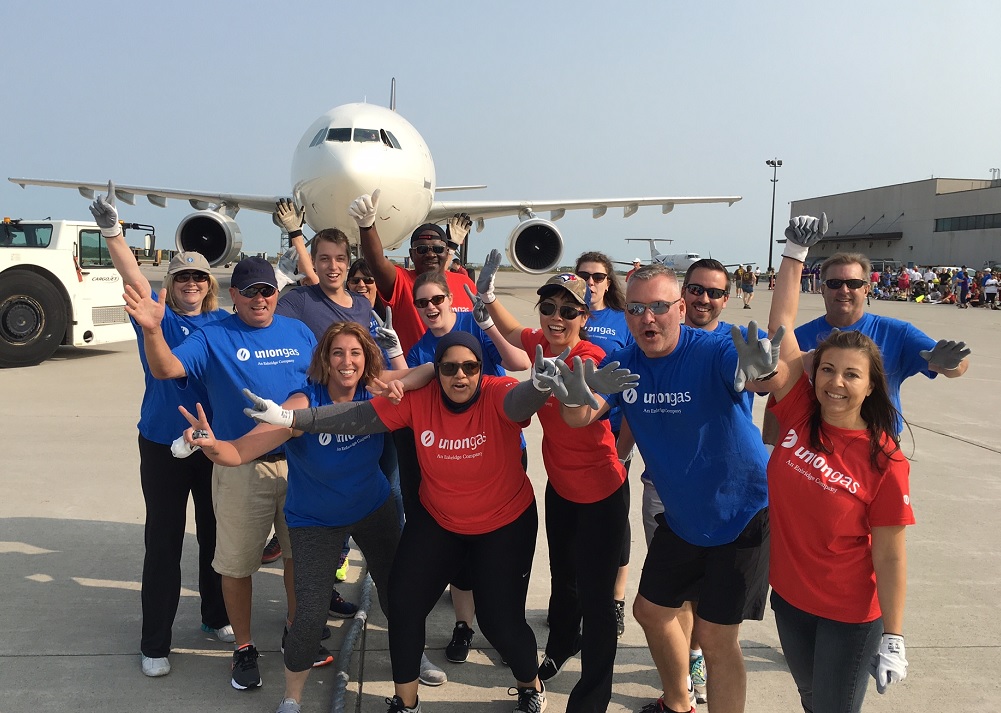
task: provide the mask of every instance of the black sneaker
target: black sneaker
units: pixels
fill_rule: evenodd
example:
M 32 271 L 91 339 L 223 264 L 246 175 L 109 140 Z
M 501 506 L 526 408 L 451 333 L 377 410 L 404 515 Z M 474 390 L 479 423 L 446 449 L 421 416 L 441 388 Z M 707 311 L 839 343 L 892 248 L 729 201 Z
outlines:
M 467 660 L 472 637 L 475 632 L 463 621 L 458 621 L 454 628 L 452 638 L 445 650 L 446 659 L 453 663 L 463 663 Z
M 233 655 L 231 685 L 238 690 L 244 690 L 263 686 L 257 662 L 259 653 L 254 645 L 249 644 L 236 650 Z
M 281 547 L 276 534 L 266 545 L 263 551 L 261 560 L 262 564 L 270 564 L 282 557 L 282 551 Z
M 328 665 L 332 663 L 334 658 L 330 651 L 321 645 L 311 667 L 320 667 Z M 287 626 L 284 628 L 281 641 L 280 652 L 284 654 L 286 638 L 289 632 Z M 327 636 L 321 636 L 321 640 L 329 637 L 329 628 L 324 626 Z
M 343 599 L 336 589 L 333 589 L 329 605 L 328 612 L 331 616 L 342 618 L 351 618 L 358 612 L 358 606 Z
M 389 707 L 387 713 L 420 713 L 421 707 L 419 699 L 417 701 L 414 707 L 406 707 L 398 695 L 391 698 L 386 698 L 385 701 Z
M 537 690 L 534 688 L 515 688 L 513 687 L 508 690 L 509 695 L 517 695 L 518 701 L 516 708 L 514 709 L 515 713 L 542 713 L 546 708 L 547 704 L 544 685 L 540 684 L 543 690 Z
M 614 602 L 617 626 L 617 637 L 621 637 L 623 635 L 625 627 L 625 600 L 615 600 Z
M 560 673 L 568 658 L 558 662 L 546 654 L 543 659 L 538 671 L 538 676 L 541 681 L 549 681 L 556 677 Z

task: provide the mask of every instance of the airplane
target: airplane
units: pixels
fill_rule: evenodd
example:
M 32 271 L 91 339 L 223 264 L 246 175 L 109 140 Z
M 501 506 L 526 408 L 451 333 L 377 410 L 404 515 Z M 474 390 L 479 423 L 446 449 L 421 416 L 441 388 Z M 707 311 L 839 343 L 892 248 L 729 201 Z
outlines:
M 698 252 L 691 252 L 676 254 L 670 254 L 660 253 L 656 247 L 656 243 L 661 242 L 673 243 L 673 239 L 626 238 L 626 242 L 648 242 L 651 255 L 651 263 L 659 263 L 679 273 L 685 273 L 692 264 L 702 259 Z M 740 263 L 724 264 L 724 267 L 735 267 L 750 264 L 751 263 Z M 623 265 L 632 263 L 618 263 Z
M 346 211 L 356 197 L 381 189 L 377 227 L 385 250 L 397 249 L 417 226 L 426 222 L 440 223 L 459 212 L 469 213 L 480 233 L 486 219 L 514 215 L 520 219 L 507 240 L 507 255 L 510 263 L 523 272 L 540 275 L 560 265 L 564 241 L 555 223 L 569 210 L 591 210 L 594 219 L 603 216 L 610 207 L 621 207 L 625 218 L 635 214 L 640 206 L 659 205 L 665 215 L 678 204 L 736 203 L 741 196 L 600 198 L 575 200 L 510 200 L 496 201 L 436 200 L 436 193 L 485 188 L 481 186 L 437 186 L 434 161 L 424 139 L 410 123 L 395 111 L 395 83 L 389 108 L 357 102 L 333 108 L 312 122 L 298 143 L 291 160 L 292 199 L 305 209 L 306 224 L 315 231 L 336 226 L 345 232 L 354 246 L 358 246 L 359 230 Z M 201 252 L 214 267 L 236 260 L 242 246 L 242 235 L 235 217 L 240 209 L 272 213 L 281 195 L 246 195 L 117 184 L 114 192 L 121 201 L 134 206 L 136 196 L 144 196 L 153 206 L 166 207 L 168 199 L 186 200 L 196 211 L 180 220 L 174 239 L 178 250 Z M 85 199 L 92 200 L 108 183 L 22 178 L 7 179 L 21 186 L 45 186 L 76 189 Z M 548 211 L 548 219 L 537 215 Z

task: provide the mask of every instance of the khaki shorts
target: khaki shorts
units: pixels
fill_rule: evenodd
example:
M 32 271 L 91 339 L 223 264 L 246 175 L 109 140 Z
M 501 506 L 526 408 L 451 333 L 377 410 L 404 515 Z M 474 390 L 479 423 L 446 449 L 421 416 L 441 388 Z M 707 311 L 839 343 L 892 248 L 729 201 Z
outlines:
M 273 526 L 281 546 L 283 559 L 291 559 L 291 545 L 283 510 L 287 492 L 287 462 L 282 460 L 274 462 L 255 461 L 238 467 L 213 466 L 212 498 L 217 524 L 216 548 L 212 566 L 221 575 L 236 578 L 248 577 L 260 568 L 262 552 Z

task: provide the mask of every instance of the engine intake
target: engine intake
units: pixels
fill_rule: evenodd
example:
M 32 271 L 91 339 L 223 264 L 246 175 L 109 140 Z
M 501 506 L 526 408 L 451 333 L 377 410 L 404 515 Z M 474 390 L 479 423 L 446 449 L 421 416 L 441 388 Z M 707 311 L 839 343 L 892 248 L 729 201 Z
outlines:
M 551 271 L 560 264 L 563 248 L 563 241 L 560 232 L 552 222 L 539 218 L 532 218 L 518 224 L 510 235 L 506 250 L 508 259 L 517 269 L 530 274 L 541 274 Z
M 233 261 L 238 257 L 242 247 L 242 234 L 238 225 L 233 219 L 221 213 L 205 209 L 189 215 L 182 219 L 177 228 L 175 242 L 178 250 L 200 252 L 213 267 L 221 266 Z

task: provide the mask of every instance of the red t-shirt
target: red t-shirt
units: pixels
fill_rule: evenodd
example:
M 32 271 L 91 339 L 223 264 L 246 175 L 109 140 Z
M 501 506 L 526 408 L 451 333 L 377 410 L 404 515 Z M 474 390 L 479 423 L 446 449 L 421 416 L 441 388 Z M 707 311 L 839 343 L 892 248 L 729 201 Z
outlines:
M 597 502 L 609 496 L 621 487 L 627 474 L 618 459 L 614 438 L 607 419 L 602 419 L 582 428 L 573 428 L 567 425 L 560 414 L 560 402 L 551 396 L 537 414 L 543 427 L 542 453 L 549 480 L 557 494 L 569 501 L 584 504 Z M 541 344 L 546 357 L 556 356 L 540 329 L 524 329 L 521 337 L 524 350 L 534 361 L 537 345 Z M 601 348 L 588 341 L 581 341 L 572 349 L 567 361 L 571 366 L 573 357 L 578 356 L 583 360 L 592 359 L 597 365 L 606 355 Z
M 425 332 L 426 328 L 419 316 L 416 308 L 413 304 L 413 287 L 417 274 L 415 270 L 406 270 L 399 266 L 395 266 L 396 276 L 392 294 L 388 299 L 383 295 L 392 310 L 393 316 L 393 326 L 399 336 L 404 354 L 408 353 Z M 463 286 L 468 284 L 475 295 L 476 291 L 475 284 L 467 276 L 457 273 L 445 271 L 444 275 L 453 299 L 452 309 L 457 312 L 472 311 L 472 304 Z
M 444 406 L 437 380 L 416 391 L 408 392 L 398 406 L 383 398 L 374 399 L 372 403 L 381 421 L 391 430 L 408 427 L 413 429 L 422 476 L 419 492 L 421 502 L 441 527 L 457 534 L 476 535 L 494 531 L 514 521 L 534 501 L 534 491 L 521 462 L 521 431 L 530 421 L 515 423 L 508 419 L 503 409 L 503 400 L 509 389 L 519 383 L 513 378 L 482 375 L 479 400 L 465 413 L 453 413 Z
M 870 622 L 881 615 L 872 560 L 871 533 L 872 527 L 908 525 L 915 523 L 909 495 L 909 463 L 899 451 L 887 460 L 884 471 L 876 472 L 869 459 L 870 439 L 866 430 L 845 430 L 825 424 L 825 433 L 832 439 L 832 454 L 817 453 L 809 446 L 809 419 L 817 404 L 812 384 L 804 374 L 788 396 L 769 408 L 779 420 L 781 437 L 768 463 L 770 514 L 770 583 L 777 593 L 792 605 L 811 614 L 846 623 Z

